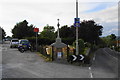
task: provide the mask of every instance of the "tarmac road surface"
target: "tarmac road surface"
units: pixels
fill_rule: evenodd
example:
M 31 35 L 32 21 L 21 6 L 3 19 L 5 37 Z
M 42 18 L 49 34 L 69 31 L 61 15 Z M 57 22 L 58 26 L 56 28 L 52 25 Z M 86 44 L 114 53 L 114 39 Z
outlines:
M 17 49 L 13 48 L 14 49 L 9 48 L 9 44 L 7 43 L 5 44 L 3 44 L 3 48 L 4 48 L 2 52 L 2 78 L 117 78 L 117 74 L 118 74 L 116 70 L 117 70 L 117 67 L 114 67 L 111 62 L 113 62 L 113 64 L 117 64 L 117 61 L 113 59 L 110 57 L 106 56 L 104 51 L 105 50 L 101 49 L 96 52 L 95 60 L 94 58 L 93 65 L 90 67 L 86 67 L 78 66 L 67 64 L 62 64 L 54 62 L 46 62 L 39 56 L 34 52 L 32 52 L 28 51 L 24 53 L 20 53 Z

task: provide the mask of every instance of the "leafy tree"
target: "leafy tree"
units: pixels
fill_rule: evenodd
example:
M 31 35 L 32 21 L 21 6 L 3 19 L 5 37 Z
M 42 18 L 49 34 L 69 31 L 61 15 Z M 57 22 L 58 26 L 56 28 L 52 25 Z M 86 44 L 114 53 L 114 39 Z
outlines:
M 47 38 L 52 40 L 55 39 L 55 32 L 54 34 L 55 28 L 52 26 L 47 25 L 47 27 L 46 25 L 40 35 L 41 38 Z
M 43 32 L 44 31 L 54 32 L 55 30 L 56 29 L 52 26 L 49 26 L 48 23 L 46 27 L 45 25 Z
M 115 45 L 114 42 L 116 39 L 116 38 L 115 34 L 110 34 L 112 35 L 109 35 L 105 37 L 103 37 L 101 38 L 104 43 L 108 46 L 111 47 L 109 46 Z
M 82 54 L 85 48 L 85 45 L 84 40 L 80 39 L 78 40 L 79 52 L 81 54 Z M 76 42 L 73 42 L 73 46 L 76 47 Z
M 73 27 L 69 27 L 66 25 L 64 26 L 63 26 L 59 29 L 60 33 L 60 37 L 61 37 L 63 42 L 66 44 L 72 45 L 72 44 L 75 40 L 75 30 L 74 32 L 75 28 L 74 30 L 75 27 L 71 26 Z M 57 35 L 57 32 L 56 33 Z
M 32 30 L 34 30 L 34 26 L 32 24 L 29 26 L 28 27 L 28 23 L 25 19 L 24 21 L 17 23 L 12 30 L 13 36 L 14 38 L 18 38 L 21 39 L 22 38 L 35 36 L 35 32 Z
M 75 38 L 74 32 L 70 26 L 69 28 L 66 24 L 64 27 L 63 25 L 60 29 L 60 37 L 63 38 Z
M 102 29 L 104 28 L 100 25 L 98 25 L 92 20 L 87 21 L 83 20 L 85 21 L 81 22 L 80 26 L 81 25 L 79 28 L 79 38 L 81 38 L 86 42 L 94 43 L 98 44 L 99 36 L 103 35 L 102 34 Z
M 93 43 L 91 44 L 95 43 L 98 44 L 99 40 L 99 36 L 103 35 L 102 34 L 102 31 L 103 27 L 102 26 L 97 24 L 92 20 L 86 21 L 84 19 L 84 21 L 80 23 L 80 27 L 78 28 L 79 30 L 79 34 L 78 32 L 79 36 L 79 39 L 82 39 L 86 42 Z M 60 28 L 60 37 L 62 38 L 66 38 L 71 39 L 69 38 L 73 39 L 74 42 L 76 38 L 76 28 L 72 25 L 69 27 L 66 25 Z
M 12 38 L 13 37 L 7 36 L 6 39 L 10 41 Z
M 110 36 L 111 40 L 115 40 L 116 39 L 116 35 L 115 34 L 111 34 Z
M 0 34 L 2 34 L 0 37 L 2 37 L 2 39 L 5 39 L 6 33 L 4 29 L 0 27 L 0 31 L 1 33 Z

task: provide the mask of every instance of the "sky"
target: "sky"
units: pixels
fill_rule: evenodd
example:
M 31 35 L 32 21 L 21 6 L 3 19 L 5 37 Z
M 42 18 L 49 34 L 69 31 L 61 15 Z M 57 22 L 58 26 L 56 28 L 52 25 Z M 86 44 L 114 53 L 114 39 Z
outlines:
M 46 26 L 48 23 L 50 26 L 54 26 L 57 31 L 57 19 L 60 19 L 60 26 L 62 26 L 66 25 L 70 26 L 74 24 L 74 19 L 76 16 L 76 10 L 75 12 L 76 4 L 76 0 L 0 0 L 0 25 L 5 31 L 8 37 L 12 35 L 11 31 L 17 23 L 22 22 L 20 21 L 27 20 L 30 26 L 30 24 L 32 24 L 36 27 L 39 28 L 40 32 L 43 30 L 44 26 Z M 84 20 L 93 20 L 98 24 L 103 26 L 103 32 L 102 36 L 106 36 L 111 34 L 115 34 L 118 35 L 118 4 L 119 0 L 99 0 L 101 1 L 95 0 L 78 0 L 79 2 L 79 17 L 81 22 Z

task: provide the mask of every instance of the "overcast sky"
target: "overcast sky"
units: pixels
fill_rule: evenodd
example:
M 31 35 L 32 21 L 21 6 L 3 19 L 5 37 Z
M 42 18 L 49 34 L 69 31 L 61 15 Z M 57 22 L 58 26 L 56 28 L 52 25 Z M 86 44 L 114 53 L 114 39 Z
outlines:
M 62 26 L 67 25 L 69 26 L 73 24 L 74 23 L 75 13 L 75 1 L 77 0 L 0 0 L 0 26 L 3 27 L 3 28 L 7 34 L 8 37 L 8 35 L 10 36 L 12 35 L 11 31 L 16 23 L 26 20 L 29 22 L 29 25 L 32 24 L 40 29 L 40 31 L 42 31 L 44 26 L 46 26 L 48 23 L 50 26 L 54 26 L 57 30 L 57 20 L 59 17 L 60 21 L 60 25 Z M 95 0 L 79 0 L 79 13 L 80 21 L 87 20 L 93 20 L 98 24 L 102 25 L 104 27 L 103 30 L 103 35 L 101 36 L 106 36 L 112 34 L 112 33 L 118 35 L 118 1 L 120 0 L 99 0 L 101 1 Z

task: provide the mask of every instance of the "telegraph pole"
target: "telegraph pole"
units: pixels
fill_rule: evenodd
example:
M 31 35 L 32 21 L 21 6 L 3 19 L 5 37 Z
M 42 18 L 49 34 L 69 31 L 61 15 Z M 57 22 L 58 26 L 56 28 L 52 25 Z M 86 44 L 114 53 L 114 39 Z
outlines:
M 76 27 L 76 55 L 80 54 L 79 53 L 79 49 L 78 42 L 78 27 Z M 78 0 L 76 0 L 76 18 L 78 18 Z

